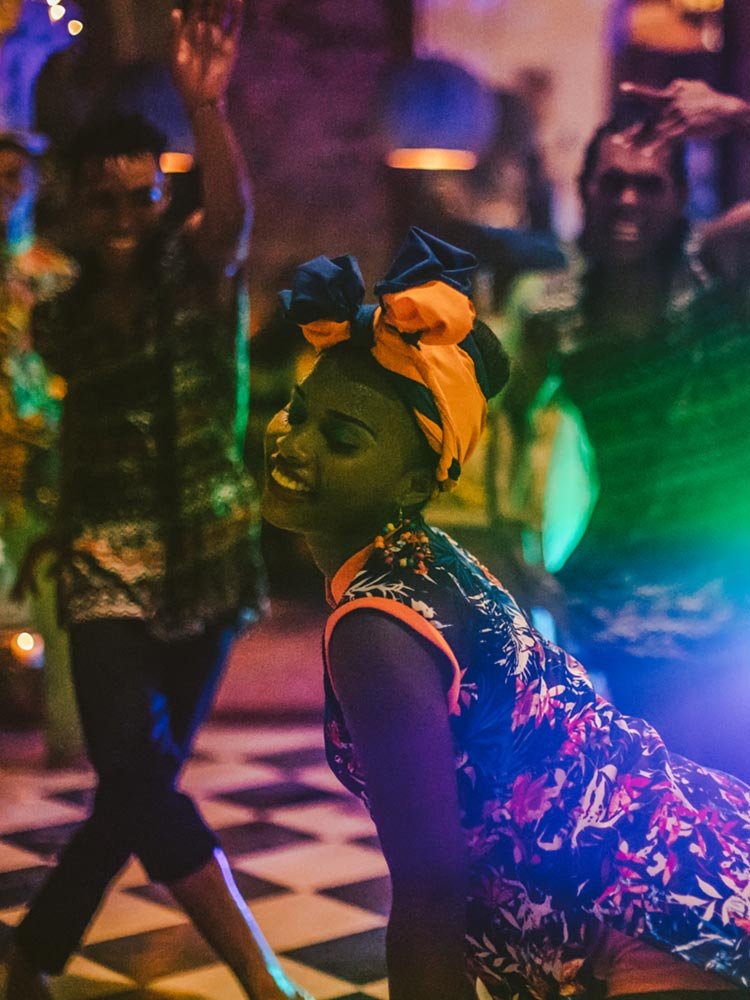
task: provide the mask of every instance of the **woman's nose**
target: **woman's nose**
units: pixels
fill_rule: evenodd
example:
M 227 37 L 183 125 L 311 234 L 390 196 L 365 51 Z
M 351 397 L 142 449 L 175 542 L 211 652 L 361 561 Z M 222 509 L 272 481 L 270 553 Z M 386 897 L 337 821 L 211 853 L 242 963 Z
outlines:
M 265 442 L 266 454 L 277 454 L 290 464 L 300 464 L 307 460 L 308 450 L 306 442 L 305 427 L 294 427 L 289 423 L 287 411 L 282 409 L 271 420 L 266 428 Z
M 282 409 L 273 416 L 266 427 L 266 438 L 276 438 L 283 434 L 288 432 L 289 428 L 288 415 L 286 410 Z
M 282 458 L 290 464 L 302 465 L 309 460 L 309 445 L 308 438 L 303 429 L 288 427 L 285 432 L 277 436 L 275 449 Z

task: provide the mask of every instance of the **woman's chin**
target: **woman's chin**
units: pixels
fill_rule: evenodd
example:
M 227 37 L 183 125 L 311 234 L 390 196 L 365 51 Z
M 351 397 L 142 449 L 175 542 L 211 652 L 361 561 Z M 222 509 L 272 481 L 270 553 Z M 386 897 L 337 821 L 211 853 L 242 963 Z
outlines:
M 294 533 L 303 534 L 305 529 L 300 523 L 299 512 L 281 502 L 266 488 L 261 497 L 260 510 L 262 518 L 276 528 Z

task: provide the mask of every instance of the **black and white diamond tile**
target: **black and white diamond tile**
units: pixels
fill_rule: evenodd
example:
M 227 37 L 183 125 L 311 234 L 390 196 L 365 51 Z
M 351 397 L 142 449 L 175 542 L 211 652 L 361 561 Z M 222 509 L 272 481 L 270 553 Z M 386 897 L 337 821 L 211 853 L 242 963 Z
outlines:
M 387 1000 L 384 957 L 384 931 L 389 903 L 389 881 L 371 821 L 359 803 L 341 789 L 326 767 L 319 725 L 245 724 L 207 724 L 199 736 L 197 757 L 187 766 L 182 781 L 217 834 L 232 866 L 238 886 L 288 974 L 319 1000 Z M 91 925 L 80 950 L 52 985 L 55 1000 L 178 1000 L 245 1000 L 235 979 L 198 934 L 164 887 L 151 884 L 135 859 L 121 873 Z M 62 847 L 88 813 L 94 779 L 89 771 L 50 772 L 17 769 L 0 773 L 0 950 Z
M 287 771 L 295 771 L 301 768 L 326 764 L 325 752 L 323 746 L 303 746 L 284 751 L 278 751 L 258 759 L 264 762 Z
M 385 976 L 386 972 L 384 959 L 385 943 L 385 930 L 381 926 L 361 933 L 324 941 L 290 951 L 288 956 L 300 962 L 311 965 L 328 973 L 361 985 Z
M 258 853 L 304 842 L 312 839 L 310 835 L 265 821 L 253 821 L 243 824 L 234 825 L 220 828 L 217 832 L 222 847 L 229 858 L 254 853 Z
M 4 838 L 7 843 L 17 846 L 46 860 L 53 860 L 81 825 L 80 821 L 78 822 L 61 824 L 8 833 Z
M 351 883 L 347 885 L 338 885 L 321 890 L 322 894 L 370 911 L 379 913 L 386 918 L 390 912 L 392 895 L 391 890 L 390 878 L 384 875 L 383 877 Z
M 266 809 L 281 806 L 299 805 L 305 803 L 329 800 L 336 797 L 338 793 L 323 790 L 298 781 L 284 781 L 258 787 L 246 787 L 221 793 L 220 798 L 229 802 L 258 809 Z

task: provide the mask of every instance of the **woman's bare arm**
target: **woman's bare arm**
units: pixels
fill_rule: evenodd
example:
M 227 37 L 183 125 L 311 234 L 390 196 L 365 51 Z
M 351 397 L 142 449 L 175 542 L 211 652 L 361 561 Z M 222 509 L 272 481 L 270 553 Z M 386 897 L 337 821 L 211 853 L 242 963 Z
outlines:
M 364 771 L 373 814 L 393 884 L 393 904 L 387 932 L 387 957 L 391 1000 L 468 1000 L 474 995 L 465 972 L 464 946 L 467 879 L 467 857 L 460 823 L 454 755 L 446 697 L 446 665 L 440 653 L 398 621 L 380 613 L 362 609 L 348 614 L 335 626 L 329 650 L 329 667 L 332 681 Z

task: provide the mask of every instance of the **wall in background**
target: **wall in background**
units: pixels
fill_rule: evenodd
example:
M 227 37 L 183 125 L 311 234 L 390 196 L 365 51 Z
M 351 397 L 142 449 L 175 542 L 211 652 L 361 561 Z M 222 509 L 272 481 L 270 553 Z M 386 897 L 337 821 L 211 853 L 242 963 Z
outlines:
M 253 18 L 247 21 L 231 105 L 254 180 L 257 208 L 254 233 L 252 282 L 255 324 L 267 314 L 279 281 L 286 281 L 294 264 L 321 253 L 354 252 L 360 259 L 368 283 L 380 276 L 394 249 L 392 181 L 382 163 L 381 145 L 377 130 L 377 94 L 383 73 L 408 49 L 409 39 L 405 36 L 410 4 L 403 0 L 388 3 L 383 0 L 308 0 L 255 0 Z
M 609 85 L 609 58 L 605 27 L 610 6 L 609 0 L 416 0 L 415 10 L 415 49 L 419 55 L 438 54 L 464 65 L 494 86 L 515 87 L 521 77 L 524 88 L 535 80 L 541 113 L 540 134 L 549 174 L 555 187 L 555 222 L 562 235 L 569 238 L 578 229 L 579 217 L 576 180 L 584 147 L 593 130 L 606 115 Z M 547 80 L 547 93 L 539 93 Z
M 230 95 L 230 111 L 253 177 L 256 204 L 252 280 L 254 326 L 263 321 L 274 305 L 276 292 L 298 262 L 321 253 L 355 252 L 369 281 L 381 275 L 399 237 L 394 225 L 392 179 L 384 166 L 377 126 L 378 92 L 383 75 L 394 62 L 408 54 L 411 46 L 411 3 L 407 0 L 274 0 L 253 0 L 248 4 L 239 60 Z M 178 141 L 185 124 L 160 97 L 162 79 L 154 66 L 165 50 L 171 0 L 82 0 L 85 30 L 72 47 L 45 68 L 38 87 L 37 122 L 50 133 L 66 140 L 78 123 L 114 86 L 127 88 L 132 101 L 154 107 L 156 124 Z M 139 89 L 136 65 L 146 66 L 146 84 Z M 41 0 L 24 0 L 43 15 L 47 5 Z M 40 69 L 37 57 L 32 76 Z

